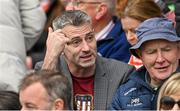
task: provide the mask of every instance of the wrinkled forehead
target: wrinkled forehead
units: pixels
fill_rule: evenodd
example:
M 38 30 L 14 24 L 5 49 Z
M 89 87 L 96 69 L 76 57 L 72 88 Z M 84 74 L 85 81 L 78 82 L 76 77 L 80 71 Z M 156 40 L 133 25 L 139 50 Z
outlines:
M 68 25 L 63 28 L 62 27 L 62 31 L 66 36 L 71 38 L 79 36 L 89 34 L 87 33 L 93 32 L 92 28 L 90 24 L 91 23 L 86 23 L 80 26 L 78 26 Z

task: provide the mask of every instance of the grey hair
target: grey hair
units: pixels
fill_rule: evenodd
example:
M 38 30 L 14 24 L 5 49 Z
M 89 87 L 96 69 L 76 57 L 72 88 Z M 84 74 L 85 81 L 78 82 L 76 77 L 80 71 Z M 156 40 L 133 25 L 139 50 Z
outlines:
M 59 16 L 54 19 L 52 24 L 53 26 L 53 30 L 61 29 L 68 25 L 79 26 L 80 26 L 86 23 L 90 23 L 91 25 L 91 19 L 85 12 L 78 10 L 68 10 L 66 11 L 65 11 Z
M 115 15 L 116 8 L 115 8 L 117 1 L 118 0 L 98 0 L 101 2 L 105 3 L 108 7 L 109 12 L 113 15 L 114 13 Z
M 67 77 L 60 72 L 56 72 L 48 70 L 39 70 L 41 71 L 36 71 L 31 73 L 24 78 L 22 80 L 19 87 L 19 91 L 23 91 L 24 90 L 28 87 L 35 83 L 41 83 L 46 90 L 48 95 L 47 96 L 49 103 L 51 103 L 55 101 L 56 99 L 61 98 L 64 102 L 64 107 L 66 110 L 70 110 L 71 108 L 71 102 L 72 88 L 70 83 Z

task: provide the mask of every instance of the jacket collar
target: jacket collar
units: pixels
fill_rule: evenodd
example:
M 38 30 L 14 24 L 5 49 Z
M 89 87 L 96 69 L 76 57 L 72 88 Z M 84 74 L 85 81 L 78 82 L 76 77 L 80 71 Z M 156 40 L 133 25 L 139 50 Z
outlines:
M 119 20 L 117 16 L 113 16 L 112 19 L 113 23 L 115 24 L 111 31 L 110 32 L 105 39 L 102 40 L 111 40 L 112 38 L 112 40 L 116 37 L 122 34 L 122 32 L 125 32 L 123 31 L 122 26 L 120 20 L 120 18 Z M 126 33 L 124 33 L 124 34 L 125 34 Z

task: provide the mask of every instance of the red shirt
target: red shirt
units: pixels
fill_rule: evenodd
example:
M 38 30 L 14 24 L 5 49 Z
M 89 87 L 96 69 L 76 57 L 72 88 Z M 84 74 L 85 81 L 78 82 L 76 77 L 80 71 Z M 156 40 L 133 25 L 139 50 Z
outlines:
M 76 77 L 72 75 L 73 86 L 74 102 L 74 110 L 93 110 L 94 102 L 94 90 L 93 92 L 94 86 L 94 75 L 89 77 L 84 78 L 78 77 Z

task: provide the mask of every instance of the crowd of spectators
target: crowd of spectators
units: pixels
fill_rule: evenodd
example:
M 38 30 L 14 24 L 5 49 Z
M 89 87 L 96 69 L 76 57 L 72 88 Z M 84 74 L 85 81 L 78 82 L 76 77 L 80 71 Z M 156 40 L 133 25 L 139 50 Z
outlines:
M 180 95 L 179 91 L 180 71 L 179 61 L 180 57 L 180 4 L 179 0 L 12 0 L 1 0 L 0 3 L 0 60 L 0 110 L 89 110 L 180 110 Z

